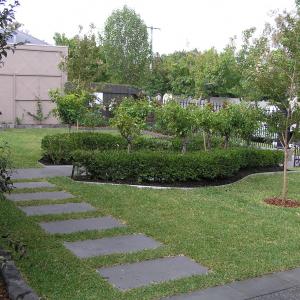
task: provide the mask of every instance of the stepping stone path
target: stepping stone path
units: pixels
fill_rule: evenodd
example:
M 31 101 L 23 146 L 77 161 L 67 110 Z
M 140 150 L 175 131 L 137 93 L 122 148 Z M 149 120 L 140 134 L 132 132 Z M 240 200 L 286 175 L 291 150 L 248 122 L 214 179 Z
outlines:
M 113 285 L 117 288 L 123 291 L 165 281 L 172 280 L 197 275 L 207 275 L 208 269 L 196 263 L 189 258 L 182 256 L 176 257 L 168 257 L 128 264 L 119 265 L 113 267 L 101 268 L 97 270 L 99 274 L 105 278 Z M 155 249 L 163 245 L 162 244 L 142 234 L 129 234 L 92 240 L 87 240 L 71 242 L 64 242 L 64 246 L 79 258 L 84 258 L 114 254 L 132 253 L 148 249 Z M 120 221 L 109 216 L 105 217 L 98 217 L 47 222 L 43 222 L 39 223 L 40 227 L 50 234 L 68 234 L 88 230 L 103 230 L 125 226 Z M 88 203 L 70 203 L 48 205 L 28 206 L 22 206 L 18 208 L 28 216 L 35 216 L 59 214 L 82 212 L 92 211 L 96 209 Z M 19 193 L 9 194 L 5 197 L 12 201 L 43 200 L 49 200 L 70 199 L 75 197 L 72 194 L 60 191 L 52 192 Z M 40 169 L 18 170 L 12 178 L 38 178 L 70 175 L 66 174 L 72 170 L 68 167 L 62 168 L 51 167 Z M 56 187 L 48 182 L 25 182 L 15 184 L 16 189 L 29 188 L 33 188 Z
M 153 283 L 157 283 L 170 280 L 173 280 L 194 275 L 203 275 L 208 273 L 208 269 L 201 266 L 187 257 L 181 256 L 170 257 L 146 261 L 131 264 L 127 264 L 108 268 L 102 268 L 97 271 L 112 284 L 119 289 L 124 291 L 130 289 L 145 286 Z
M 92 240 L 88 240 L 73 242 L 65 242 L 64 245 L 78 257 L 83 258 L 113 254 L 126 253 L 130 253 L 140 251 L 147 249 L 154 249 L 160 246 L 161 244 L 146 236 L 141 234 L 133 235 L 125 235 L 121 236 L 98 239 Z
M 68 203 L 64 204 L 46 205 L 35 206 L 31 206 L 19 207 L 22 211 L 26 213 L 27 216 L 45 215 L 52 214 L 73 213 L 82 212 L 92 211 L 95 210 L 90 204 L 86 203 Z
M 13 184 L 14 188 L 18 189 L 29 188 L 50 188 L 55 187 L 55 185 L 48 182 L 18 182 Z
M 103 230 L 120 227 L 126 227 L 122 223 L 115 219 L 111 217 L 97 217 L 99 218 L 77 219 L 67 220 L 63 221 L 43 222 L 40 223 L 40 226 L 48 233 L 54 234 L 58 233 L 63 234 L 83 231 L 88 230 Z
M 7 199 L 13 201 L 19 201 L 38 200 L 59 200 L 71 198 L 75 198 L 74 197 L 72 194 L 60 191 L 56 192 L 44 192 L 26 193 L 10 194 L 5 196 Z

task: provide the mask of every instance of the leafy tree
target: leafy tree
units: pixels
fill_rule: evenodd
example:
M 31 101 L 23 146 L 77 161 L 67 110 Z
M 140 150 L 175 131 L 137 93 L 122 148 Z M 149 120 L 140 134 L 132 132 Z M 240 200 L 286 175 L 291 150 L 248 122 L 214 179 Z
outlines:
M 252 62 L 248 64 L 249 68 L 247 75 L 246 81 L 251 82 L 256 92 L 255 94 L 248 89 L 248 96 L 250 99 L 255 95 L 259 99 L 263 99 L 267 100 L 276 107 L 275 112 L 266 115 L 267 123 L 271 131 L 278 133 L 279 138 L 284 148 L 285 157 L 284 162 L 282 198 L 286 200 L 288 193 L 288 180 L 287 171 L 289 144 L 293 141 L 295 137 L 299 132 L 300 115 L 298 98 L 300 93 L 300 45 L 299 41 L 300 31 L 299 9 L 296 14 L 285 12 L 276 17 L 274 26 L 266 25 L 264 32 L 259 38 L 255 39 L 244 47 L 247 49 L 245 57 Z M 290 133 L 291 126 L 296 128 Z
M 240 112 L 239 105 L 235 104 L 229 104 L 225 103 L 222 109 L 215 113 L 215 130 L 219 132 L 220 134 L 224 139 L 224 148 L 228 148 L 230 139 L 234 134 L 236 134 L 241 122 L 241 117 Z
M 177 101 L 171 101 L 157 110 L 157 118 L 158 126 L 165 130 L 169 133 L 181 139 L 182 143 L 182 153 L 186 153 L 188 140 L 192 133 L 196 125 L 194 115 L 192 112 L 192 107 L 188 106 L 187 108 L 183 108 Z
M 206 151 L 211 149 L 211 139 L 215 126 L 216 119 L 216 115 L 214 111 L 213 110 L 213 106 L 209 103 L 203 107 L 194 107 L 193 112 L 196 124 L 197 130 L 201 130 L 203 133 L 203 140 L 205 152 Z
M 225 48 L 223 52 L 219 53 L 213 48 L 198 55 L 194 66 L 195 82 L 195 86 L 196 94 L 202 97 L 210 98 L 214 96 L 235 97 L 239 96 L 239 88 L 241 76 L 238 63 L 236 59 L 234 46 L 230 45 Z
M 127 142 L 127 149 L 128 153 L 130 153 L 134 139 L 140 135 L 143 128 L 145 128 L 146 123 L 146 119 L 148 115 L 150 107 L 146 100 L 136 100 L 132 98 L 124 98 L 120 104 L 116 108 L 113 113 L 114 113 L 114 117 L 110 120 L 110 124 L 118 129 L 121 135 Z
M 135 11 L 125 6 L 121 9 L 116 10 L 106 19 L 104 34 L 104 47 L 107 64 L 107 68 L 112 82 L 142 86 L 148 73 L 149 72 L 150 56 L 150 48 L 148 40 L 148 35 L 147 28 L 144 22 L 141 18 Z
M 10 50 L 14 51 L 16 45 L 10 45 L 6 42 L 13 37 L 13 35 L 20 25 L 19 23 L 15 22 L 15 8 L 20 5 L 18 0 L 16 0 L 9 4 L 7 4 L 7 0 L 0 0 L 0 62 L 2 62 L 3 58 L 8 56 L 7 55 L 8 51 Z
M 58 90 L 53 90 L 49 92 L 50 97 L 52 101 L 56 104 L 56 108 L 54 110 L 54 114 L 60 118 L 63 123 L 68 125 L 70 131 L 72 125 L 77 124 L 83 119 L 87 111 L 87 108 L 91 99 L 90 93 L 83 91 L 76 93 L 67 94 L 63 94 Z
M 71 38 L 67 38 L 65 34 L 55 33 L 54 38 L 56 45 L 63 45 L 68 46 L 68 55 L 60 65 L 61 68 L 68 73 L 68 79 L 73 82 L 78 89 L 90 89 L 90 84 L 93 82 L 104 82 L 108 79 L 106 71 L 106 65 L 103 48 L 100 36 L 95 31 L 95 26 L 91 23 L 88 33 L 82 34 L 83 29 L 80 25 L 78 34 Z

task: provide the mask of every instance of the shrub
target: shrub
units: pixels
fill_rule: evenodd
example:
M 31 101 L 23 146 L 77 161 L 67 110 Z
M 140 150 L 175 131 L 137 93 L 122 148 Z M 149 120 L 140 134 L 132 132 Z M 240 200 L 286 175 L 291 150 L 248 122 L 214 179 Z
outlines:
M 10 176 L 11 176 L 11 172 L 12 164 L 10 148 L 7 142 L 0 140 L 0 193 L 4 192 L 8 192 L 11 190 L 12 186 L 12 182 Z
M 174 183 L 172 182 L 198 182 L 202 180 L 211 180 L 231 177 L 242 169 L 256 169 L 268 167 L 274 167 L 281 163 L 283 158 L 282 152 L 277 151 L 240 148 L 239 149 L 223 150 L 215 150 L 211 152 L 195 152 L 182 155 L 178 153 L 170 152 L 135 152 L 128 154 L 124 151 L 84 151 L 80 150 L 73 153 L 74 165 L 85 168 L 89 176 L 93 179 L 114 181 L 143 182 Z
M 43 159 L 55 164 L 67 164 L 72 162 L 72 151 L 81 149 L 84 150 L 112 150 L 127 149 L 127 141 L 120 136 L 107 133 L 87 132 L 77 132 L 68 134 L 70 133 L 52 135 L 48 135 L 43 138 L 41 145 L 43 153 Z M 170 149 L 172 145 L 170 141 L 154 138 L 137 137 L 133 144 L 133 149 L 138 150 L 144 149 L 147 150 L 166 150 Z

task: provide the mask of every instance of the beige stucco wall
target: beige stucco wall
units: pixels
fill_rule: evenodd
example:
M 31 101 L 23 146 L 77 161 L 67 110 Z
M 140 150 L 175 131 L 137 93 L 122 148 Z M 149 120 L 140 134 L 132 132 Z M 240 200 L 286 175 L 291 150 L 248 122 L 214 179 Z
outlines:
M 17 117 L 21 122 L 21 124 L 38 124 L 27 112 L 36 113 L 36 99 L 40 99 L 42 102 L 43 113 L 46 115 L 55 107 L 49 98 L 48 93 L 50 89 L 58 88 L 62 89 L 67 79 L 65 74 L 59 69 L 58 65 L 67 54 L 67 47 L 31 45 L 23 45 L 17 47 L 14 54 L 10 52 L 8 56 L 4 61 L 4 65 L 0 67 L 0 113 L 0 123 L 16 123 Z M 59 121 L 53 115 L 41 124 L 57 124 Z

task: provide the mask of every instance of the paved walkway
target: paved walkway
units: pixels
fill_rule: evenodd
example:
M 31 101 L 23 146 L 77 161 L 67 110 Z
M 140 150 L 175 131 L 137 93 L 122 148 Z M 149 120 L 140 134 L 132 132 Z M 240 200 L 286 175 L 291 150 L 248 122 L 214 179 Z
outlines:
M 282 272 L 211 288 L 206 289 L 187 294 L 178 295 L 161 299 L 162 300 L 244 300 L 248 299 L 275 300 L 300 299 L 300 268 Z M 187 257 L 181 256 L 166 257 L 134 263 L 114 266 L 99 269 L 96 271 L 116 288 L 122 291 L 150 285 L 155 283 L 197 275 L 205 276 L 209 270 Z M 136 234 L 122 235 L 92 240 L 87 240 L 63 243 L 66 248 L 77 257 L 82 258 L 120 253 L 129 253 L 141 251 L 147 249 L 155 249 L 164 245 L 143 234 Z M 85 202 L 78 203 L 72 202 L 74 197 L 71 193 L 53 191 L 55 186 L 46 182 L 23 182 L 16 185 L 17 190 L 25 188 L 38 188 L 51 187 L 51 192 L 31 192 L 6 195 L 7 199 L 17 204 L 21 201 L 34 200 L 52 200 L 69 199 L 69 202 L 61 204 L 51 204 L 35 206 L 22 206 L 18 207 L 29 217 L 35 215 L 61 214 L 94 210 L 96 208 Z M 67 234 L 80 231 L 91 230 L 102 230 L 125 226 L 122 222 L 110 216 L 43 222 L 38 225 L 49 235 L 57 233 Z M 44 178 L 56 176 L 70 176 L 72 166 L 48 166 L 40 169 L 24 169 L 18 170 L 13 174 L 14 179 Z

